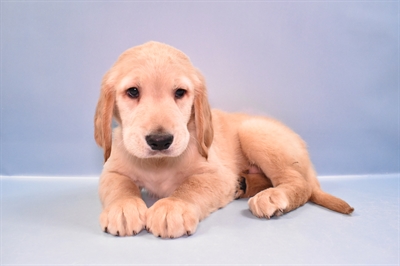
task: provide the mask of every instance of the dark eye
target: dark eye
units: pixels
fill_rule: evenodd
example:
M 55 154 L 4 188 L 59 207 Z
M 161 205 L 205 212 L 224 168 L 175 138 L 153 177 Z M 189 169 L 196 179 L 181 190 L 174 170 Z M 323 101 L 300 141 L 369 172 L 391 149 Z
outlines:
M 186 94 L 186 90 L 179 88 L 175 91 L 175 97 L 176 99 L 180 99 Z
M 134 87 L 127 89 L 126 94 L 127 92 L 127 95 L 131 98 L 138 98 L 139 96 L 139 91 L 137 87 Z

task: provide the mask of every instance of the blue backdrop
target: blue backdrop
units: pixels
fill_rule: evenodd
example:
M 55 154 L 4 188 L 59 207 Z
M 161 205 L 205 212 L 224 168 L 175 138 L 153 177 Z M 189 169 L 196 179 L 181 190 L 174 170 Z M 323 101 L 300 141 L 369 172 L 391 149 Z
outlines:
M 94 176 L 100 173 L 102 166 L 102 152 L 93 141 L 93 117 L 102 76 L 123 50 L 150 40 L 165 42 L 184 51 L 207 78 L 211 106 L 230 111 L 242 111 L 273 116 L 290 126 L 306 140 L 317 171 L 322 175 L 384 173 L 399 172 L 399 1 L 358 1 L 320 1 L 213 2 L 209 1 L 149 2 L 91 2 L 83 1 L 1 2 L 1 175 L 75 175 Z

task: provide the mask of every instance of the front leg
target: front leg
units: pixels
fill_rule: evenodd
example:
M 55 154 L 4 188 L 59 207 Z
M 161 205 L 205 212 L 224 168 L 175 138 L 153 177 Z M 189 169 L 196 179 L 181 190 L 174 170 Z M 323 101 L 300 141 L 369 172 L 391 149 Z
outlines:
M 196 230 L 198 223 L 212 212 L 224 206 L 233 200 L 236 180 L 235 179 L 219 178 L 212 174 L 202 174 L 189 177 L 170 197 L 157 201 L 152 207 L 148 209 L 146 216 L 146 226 L 148 231 L 159 237 L 166 238 L 175 238 L 180 236 L 193 234 Z
M 128 236 L 135 235 L 143 229 L 145 225 L 145 215 L 147 207 L 142 199 L 140 190 L 129 177 L 113 172 L 104 172 L 100 179 L 99 194 L 103 206 L 103 210 L 100 216 L 100 223 L 103 230 L 113 235 L 124 236 Z

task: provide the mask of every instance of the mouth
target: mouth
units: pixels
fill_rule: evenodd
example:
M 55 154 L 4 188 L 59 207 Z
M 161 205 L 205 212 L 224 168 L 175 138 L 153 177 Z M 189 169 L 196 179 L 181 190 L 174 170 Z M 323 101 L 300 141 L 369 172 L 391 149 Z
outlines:
M 172 152 L 170 150 L 166 150 L 158 151 L 150 150 L 148 153 L 147 159 L 148 158 L 155 158 L 168 157 L 172 157 L 171 154 Z

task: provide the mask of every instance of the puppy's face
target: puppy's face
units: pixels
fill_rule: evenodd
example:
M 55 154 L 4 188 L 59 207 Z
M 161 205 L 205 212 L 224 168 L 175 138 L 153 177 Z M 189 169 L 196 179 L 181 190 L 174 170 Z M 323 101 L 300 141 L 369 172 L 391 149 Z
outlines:
M 187 126 L 191 117 L 194 98 L 194 85 L 183 69 L 170 63 L 165 63 L 163 66 L 157 65 L 145 58 L 139 65 L 133 65 L 127 72 L 120 76 L 116 86 L 116 106 L 119 116 L 122 129 L 124 144 L 127 150 L 135 156 L 140 158 L 159 157 L 169 156 L 174 157 L 179 156 L 186 148 L 190 139 L 190 135 Z
M 187 147 L 191 137 L 195 138 L 199 153 L 206 158 L 213 138 L 213 132 L 211 114 L 206 94 L 204 79 L 198 70 L 193 67 L 188 57 L 178 50 L 170 46 L 155 42 L 151 42 L 132 48 L 122 54 L 114 65 L 106 74 L 103 79 L 100 97 L 97 105 L 95 117 L 95 140 L 104 150 L 104 157 L 106 161 L 111 154 L 111 121 L 113 116 L 122 128 L 123 144 L 130 153 L 139 158 L 175 157 L 181 155 Z M 192 120 L 195 128 L 189 133 L 188 125 Z

